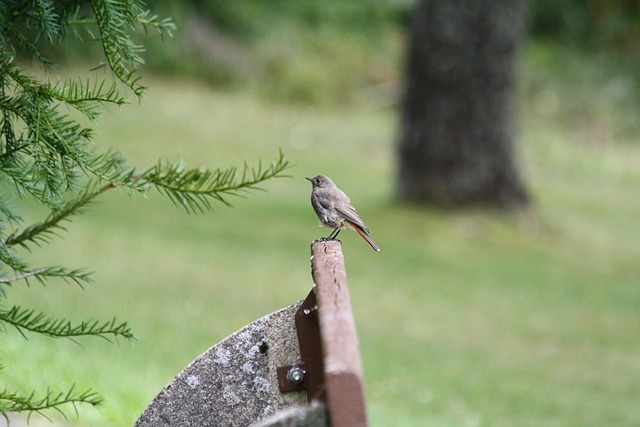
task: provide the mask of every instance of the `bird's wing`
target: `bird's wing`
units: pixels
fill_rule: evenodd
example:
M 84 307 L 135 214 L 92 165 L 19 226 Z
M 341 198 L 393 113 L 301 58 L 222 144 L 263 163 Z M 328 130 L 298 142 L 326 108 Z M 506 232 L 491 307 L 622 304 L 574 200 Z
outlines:
M 349 203 L 340 206 L 336 206 L 337 211 L 343 218 L 357 226 L 361 228 L 368 233 L 369 231 L 362 219 L 361 219 L 353 206 Z
M 315 200 L 319 204 L 322 209 L 328 210 L 333 208 L 333 204 L 330 199 L 321 194 L 318 194 L 318 195 Z

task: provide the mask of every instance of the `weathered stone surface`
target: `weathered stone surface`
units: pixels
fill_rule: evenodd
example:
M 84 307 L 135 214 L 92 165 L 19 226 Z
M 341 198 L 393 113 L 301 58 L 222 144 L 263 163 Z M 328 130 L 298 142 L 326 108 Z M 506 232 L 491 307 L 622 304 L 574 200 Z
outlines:
M 267 419 L 260 421 L 250 427 L 328 427 L 327 410 L 326 405 L 316 403 L 309 406 L 295 407 L 281 412 Z
M 190 427 L 225 426 L 248 426 L 291 407 L 307 405 L 305 391 L 282 394 L 279 390 L 276 370 L 277 366 L 290 365 L 299 361 L 300 355 L 294 319 L 295 312 L 302 303 L 298 303 L 266 316 L 248 325 L 212 347 L 197 358 L 173 379 L 151 403 L 136 422 L 135 427 L 159 427 L 163 426 Z

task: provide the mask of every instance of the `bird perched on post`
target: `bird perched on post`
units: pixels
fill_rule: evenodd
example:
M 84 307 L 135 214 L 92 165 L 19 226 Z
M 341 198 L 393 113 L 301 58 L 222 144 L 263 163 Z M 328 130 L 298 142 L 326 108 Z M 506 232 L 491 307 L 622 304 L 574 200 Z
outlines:
M 313 178 L 305 178 L 312 183 L 311 203 L 322 225 L 333 228 L 332 232 L 326 239 L 335 239 L 341 230 L 346 227 L 352 229 L 357 233 L 378 253 L 380 250 L 376 243 L 369 237 L 369 230 L 352 205 L 348 196 L 334 184 L 332 180 L 323 175 L 319 175 Z

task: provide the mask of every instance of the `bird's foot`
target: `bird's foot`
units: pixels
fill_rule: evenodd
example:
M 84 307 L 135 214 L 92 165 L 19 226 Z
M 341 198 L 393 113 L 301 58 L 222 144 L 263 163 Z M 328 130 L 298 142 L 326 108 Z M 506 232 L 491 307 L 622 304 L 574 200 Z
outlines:
M 334 237 L 330 237 L 331 236 L 327 237 L 322 237 L 313 241 L 313 243 L 319 242 L 336 241 L 341 242 L 340 240 Z

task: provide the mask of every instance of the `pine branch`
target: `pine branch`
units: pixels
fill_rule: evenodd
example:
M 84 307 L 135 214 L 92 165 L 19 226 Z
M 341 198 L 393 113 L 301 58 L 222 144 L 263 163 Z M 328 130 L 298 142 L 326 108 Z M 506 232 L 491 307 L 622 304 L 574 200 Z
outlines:
M 141 175 L 137 173 L 135 169 L 128 168 L 125 160 L 119 152 L 109 151 L 101 154 L 93 154 L 90 160 L 85 165 L 86 171 L 103 182 L 107 182 L 110 187 L 121 186 L 141 192 L 148 188 L 148 184 L 139 179 Z
M 122 105 L 127 101 L 118 90 L 120 81 L 139 97 L 144 90 L 134 72 L 143 62 L 141 54 L 143 47 L 133 42 L 134 31 L 151 29 L 170 36 L 175 27 L 171 21 L 150 14 L 143 0 L 30 0 L 0 1 L 0 192 L 0 276 L 0 298 L 6 297 L 4 290 L 20 281 L 27 283 L 34 280 L 43 284 L 54 277 L 82 285 L 90 280 L 88 272 L 60 267 L 32 268 L 17 256 L 21 249 L 48 242 L 71 216 L 82 212 L 102 193 L 117 186 L 137 191 L 146 191 L 153 183 L 143 178 L 157 168 L 140 173 L 129 167 L 120 154 L 110 152 L 99 154 L 89 145 L 92 141 L 92 132 L 60 108 L 74 108 L 92 121 L 99 116 L 99 108 L 105 104 Z M 96 76 L 95 80 L 61 79 L 55 83 L 27 75 L 16 61 L 16 57 L 30 57 L 48 71 L 54 66 L 41 45 L 64 40 L 69 30 L 81 40 L 79 28 L 91 33 L 97 27 L 105 58 L 105 63 L 116 76 L 117 82 L 109 83 Z M 126 322 L 92 320 L 77 322 L 49 317 L 34 310 L 14 306 L 7 311 L 0 306 L 0 333 L 10 325 L 24 336 L 30 332 L 74 340 L 81 336 L 95 336 L 108 340 L 122 338 L 133 339 L 132 333 Z M 80 403 L 99 404 L 101 399 L 91 391 L 76 393 L 72 387 L 67 393 L 53 393 L 49 389 L 43 397 L 0 391 L 0 413 L 8 420 L 8 412 L 23 411 L 39 413 L 48 409 L 59 411 L 62 405 Z M 50 215 L 41 222 L 19 230 L 22 223 L 12 201 L 26 195 L 31 196 L 51 210 Z M 86 11 L 88 16 L 78 17 Z
M 11 277 L 0 277 L 0 284 L 11 284 L 22 279 L 28 282 L 31 277 L 44 285 L 46 280 L 52 278 L 58 278 L 68 282 L 72 282 L 83 288 L 85 283 L 91 283 L 91 273 L 79 269 L 71 270 L 60 267 L 46 267 L 33 270 L 27 269 L 25 265 L 14 259 L 6 263 L 19 273 Z
M 29 395 L 24 395 L 17 392 L 10 392 L 6 390 L 0 392 L 0 413 L 9 423 L 8 413 L 13 412 L 22 412 L 37 413 L 48 419 L 48 417 L 41 411 L 50 410 L 55 410 L 64 415 L 60 407 L 64 405 L 70 404 L 74 406 L 80 403 L 95 406 L 100 405 L 103 399 L 94 392 L 90 390 L 82 392 L 77 392 L 74 390 L 75 386 L 73 386 L 66 392 L 55 393 L 48 389 L 44 397 L 36 397 L 34 391 Z
M 60 200 L 57 198 L 48 197 L 41 182 L 34 180 L 34 169 L 32 165 L 26 164 L 22 158 L 18 156 L 14 156 L 9 164 L 4 164 L 0 172 L 5 174 L 13 183 L 15 189 L 19 196 L 23 196 L 26 192 L 49 208 L 55 210 L 61 208 Z
M 57 278 L 69 283 L 74 283 L 84 289 L 84 284 L 91 283 L 91 273 L 84 270 L 78 269 L 71 270 L 61 267 L 47 267 L 32 269 L 18 258 L 14 256 L 14 252 L 11 247 L 7 246 L 4 242 L 0 242 L 0 285 L 5 285 L 9 286 L 18 281 L 23 280 L 28 284 L 30 279 L 34 279 L 44 286 L 48 279 Z M 14 276 L 8 276 L 2 271 L 8 267 L 13 271 Z M 0 297 L 4 289 L 0 286 Z
M 88 185 L 87 190 L 76 198 L 72 200 L 62 207 L 52 212 L 43 222 L 32 225 L 19 232 L 14 233 L 7 238 L 4 243 L 8 246 L 12 246 L 19 245 L 29 250 L 28 244 L 33 243 L 39 246 L 42 243 L 48 243 L 55 234 L 55 230 L 65 230 L 61 223 L 66 220 L 72 215 L 83 213 L 86 208 L 101 194 L 110 189 L 116 186 L 112 183 L 108 183 L 96 190 L 91 190 L 96 186 L 92 185 Z
M 0 196 L 0 235 L 2 235 L 3 231 L 7 224 L 17 224 L 21 222 L 21 217 L 15 212 L 15 208 L 12 203 L 7 200 L 1 193 Z M 0 180 L 0 184 L 2 183 Z
M 28 278 L 33 277 L 39 274 L 44 272 L 44 269 L 39 269 L 37 270 L 36 270 L 25 272 L 9 278 L 0 278 L 0 284 L 10 284 L 16 281 L 23 280 L 28 280 Z
M 112 167 L 117 163 L 112 160 L 106 165 L 104 159 L 109 156 L 113 159 L 114 155 L 96 155 L 87 149 L 87 143 L 92 139 L 91 130 L 83 127 L 58 111 L 59 102 L 64 102 L 84 113 L 91 119 L 97 118 L 97 104 L 109 102 L 121 105 L 125 100 L 119 96 L 115 84 L 108 86 L 98 80 L 93 83 L 73 83 L 66 81 L 65 86 L 38 83 L 14 67 L 9 67 L 5 70 L 16 86 L 16 95 L 0 97 L 0 105 L 7 148 L 0 156 L 2 171 L 8 175 L 20 189 L 24 190 L 43 203 L 48 204 L 54 211 L 57 207 L 57 200 L 66 190 L 78 191 L 80 172 L 88 173 L 86 168 L 92 168 L 91 162 L 96 163 L 95 169 L 104 166 Z M 25 124 L 17 127 L 26 128 L 20 137 L 15 137 L 13 122 L 17 118 Z M 1 85 L 3 94 L 5 86 Z
M 75 108 L 86 116 L 92 120 L 96 119 L 99 115 L 98 107 L 102 104 L 113 104 L 120 106 L 128 103 L 127 99 L 121 96 L 117 89 L 117 86 L 115 82 L 108 86 L 105 80 L 100 80 L 97 76 L 93 83 L 88 79 L 86 81 L 69 79 L 53 84 L 49 83 L 41 87 L 42 93 L 60 102 L 62 102 Z
M 0 322 L 4 322 L 13 326 L 24 336 L 26 331 L 46 335 L 55 338 L 67 338 L 71 339 L 83 336 L 93 336 L 102 338 L 108 341 L 110 336 L 116 337 L 122 337 L 128 339 L 133 339 L 134 335 L 126 322 L 118 323 L 115 318 L 110 321 L 100 322 L 96 320 L 86 322 L 83 321 L 78 324 L 74 325 L 68 320 L 51 318 L 42 313 L 37 313 L 32 309 L 23 309 L 17 306 L 13 306 L 10 310 L 0 310 Z
M 60 33 L 61 29 L 59 21 L 59 16 L 56 11 L 54 3 L 51 1 L 44 0 L 34 1 L 34 9 L 30 11 L 27 26 L 38 28 L 36 40 L 44 37 L 47 42 L 52 43 Z
M 142 8 L 143 2 L 134 0 L 125 1 L 119 0 L 92 0 L 91 5 L 100 34 L 100 38 L 106 58 L 106 63 L 120 81 L 131 89 L 136 96 L 140 97 L 146 88 L 138 83 L 139 78 L 134 77 L 137 67 L 144 63 L 140 53 L 144 50 L 142 46 L 135 44 L 122 23 L 127 22 L 132 29 L 139 25 L 143 27 L 152 26 L 159 32 L 171 35 L 171 31 L 176 28 L 170 20 L 160 20 Z
M 250 167 L 245 163 L 241 176 L 238 177 L 237 168 L 217 169 L 212 171 L 204 168 L 186 169 L 181 162 L 175 164 L 161 163 L 141 178 L 147 181 L 172 200 L 175 205 L 183 207 L 188 213 L 195 213 L 213 210 L 212 202 L 217 201 L 227 206 L 232 206 L 226 196 L 242 196 L 242 193 L 251 190 L 261 190 L 259 184 L 272 178 L 287 176 L 282 173 L 289 167 L 289 163 L 285 159 L 281 150 L 278 159 L 274 160 L 268 167 L 264 167 L 260 161 L 256 168 Z
M 79 200 L 74 200 L 74 202 L 64 207 L 60 210 L 52 214 L 43 222 L 31 225 L 20 232 L 12 233 L 5 241 L 5 245 L 10 246 L 19 245 L 28 249 L 28 243 L 33 243 L 39 246 L 42 243 L 49 243 L 52 237 L 56 236 L 55 230 L 65 230 L 61 223 L 62 221 L 67 220 L 70 215 L 74 214 L 78 214 L 82 212 L 83 208 L 91 202 L 95 196 L 93 195 L 86 195 Z
M 24 123 L 22 132 L 24 141 L 20 148 L 21 156 L 14 153 L 5 153 L 3 168 L 18 185 L 24 183 L 23 188 L 43 203 L 48 203 L 67 190 L 79 190 L 77 168 L 81 169 L 86 162 L 87 144 L 92 138 L 91 130 L 81 126 L 72 119 L 58 111 L 58 104 L 52 103 L 50 95 L 30 78 L 19 72 L 10 72 L 12 78 L 20 88 L 21 92 L 12 97 L 5 97 L 0 100 L 5 123 L 17 118 Z M 12 135 L 12 142 L 17 139 Z
M 13 255 L 13 251 L 2 241 L 0 241 L 0 275 L 4 267 L 8 266 L 15 270 L 22 265 Z
M 32 102 L 46 104 L 54 100 L 71 106 L 82 112 L 90 118 L 95 118 L 95 114 L 86 114 L 86 111 L 95 112 L 99 104 L 114 104 L 120 107 L 128 102 L 126 98 L 122 97 L 117 89 L 117 84 L 113 81 L 109 86 L 105 80 L 100 80 L 96 74 L 93 84 L 87 77 L 86 81 L 70 79 L 61 80 L 54 84 L 50 82 L 41 83 L 26 75 L 14 66 L 5 65 L 5 71 L 22 91 L 30 95 Z M 30 117 L 28 109 L 20 109 L 16 108 L 12 111 L 24 120 Z M 7 96 L 2 104 L 2 108 L 10 108 L 18 104 Z
M 53 67 L 53 62 L 48 58 L 44 54 L 28 37 L 23 34 L 14 22 L 9 21 L 5 23 L 4 31 L 4 35 L 13 37 L 19 47 L 26 52 L 46 69 L 49 70 Z M 32 3 L 28 2 L 25 2 L 25 7 L 30 7 Z M 5 40 L 6 43 L 9 40 Z

